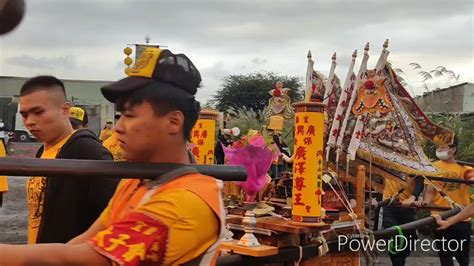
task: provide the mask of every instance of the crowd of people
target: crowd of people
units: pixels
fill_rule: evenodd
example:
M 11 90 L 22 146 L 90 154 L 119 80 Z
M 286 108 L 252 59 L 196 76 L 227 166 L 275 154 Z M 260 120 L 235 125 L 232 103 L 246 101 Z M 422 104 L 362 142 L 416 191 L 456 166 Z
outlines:
M 59 265 L 68 264 L 91 265 L 104 265 L 117 264 L 136 265 L 145 263 L 171 265 L 211 265 L 216 259 L 216 252 L 224 227 L 224 212 L 222 205 L 220 180 L 197 173 L 193 168 L 181 167 L 154 180 L 144 179 L 111 179 L 107 178 L 81 179 L 62 177 L 31 177 L 27 183 L 28 199 L 28 245 L 0 245 L 0 265 Z M 81 108 L 71 107 L 67 101 L 63 82 L 52 76 L 40 76 L 29 79 L 20 90 L 20 112 L 26 127 L 42 145 L 35 157 L 53 159 L 126 160 L 132 162 L 143 162 L 191 164 L 186 144 L 193 126 L 199 116 L 200 104 L 194 97 L 201 80 L 200 74 L 191 61 L 184 55 L 151 47 L 142 53 L 142 66 L 133 69 L 134 73 L 126 78 L 101 88 L 104 97 L 115 104 L 121 113 L 113 129 L 109 122 L 98 138 L 87 127 L 87 113 Z

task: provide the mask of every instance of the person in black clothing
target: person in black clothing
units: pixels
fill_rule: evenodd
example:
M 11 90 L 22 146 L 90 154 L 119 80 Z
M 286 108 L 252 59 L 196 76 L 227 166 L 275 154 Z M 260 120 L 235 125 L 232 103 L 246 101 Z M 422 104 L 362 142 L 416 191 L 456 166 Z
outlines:
M 28 243 L 65 243 L 85 231 L 99 216 L 108 203 L 114 192 L 119 180 L 107 179 L 81 179 L 65 177 L 31 177 L 27 184 L 29 213 L 28 220 Z M 43 144 L 37 153 L 36 158 L 59 159 L 73 159 L 112 160 L 112 156 L 100 143 L 92 131 L 85 129 L 73 130 L 69 118 L 69 111 L 70 107 L 66 100 L 66 95 L 63 83 L 55 77 L 49 76 L 40 76 L 29 79 L 22 87 L 20 93 L 20 113 L 28 130 Z
M 418 199 L 424 188 L 423 177 L 421 176 L 416 176 L 407 180 L 407 184 L 392 179 L 386 178 L 384 184 L 383 199 L 387 200 L 393 197 L 398 200 L 400 204 L 407 207 L 413 204 L 419 204 Z M 417 218 L 415 208 L 406 208 L 389 205 L 380 208 L 378 219 L 382 221 L 378 223 L 379 229 L 384 229 L 415 221 Z M 406 262 L 406 258 L 410 255 L 411 251 L 410 247 L 414 247 L 417 236 L 416 230 L 403 231 L 404 236 L 406 237 L 407 245 L 402 244 L 401 241 L 398 242 L 399 246 L 394 245 L 390 245 L 389 250 L 389 255 L 393 266 L 403 266 Z M 390 242 L 393 244 L 396 242 Z
M 219 128 L 217 143 L 216 141 L 215 152 L 215 156 L 216 164 L 224 164 L 225 162 L 225 154 L 223 149 L 223 145 L 224 147 L 228 147 L 232 146 L 233 143 L 232 136 L 224 133 L 222 134 L 220 129 Z
M 288 165 L 286 164 L 291 162 L 291 155 L 289 152 L 288 146 L 279 138 L 281 137 L 279 134 L 275 133 L 272 137 L 273 141 L 277 146 L 281 154 L 280 155 L 277 161 L 273 162 L 270 168 L 272 181 L 273 180 L 277 178 L 278 178 L 280 174 L 288 170 Z

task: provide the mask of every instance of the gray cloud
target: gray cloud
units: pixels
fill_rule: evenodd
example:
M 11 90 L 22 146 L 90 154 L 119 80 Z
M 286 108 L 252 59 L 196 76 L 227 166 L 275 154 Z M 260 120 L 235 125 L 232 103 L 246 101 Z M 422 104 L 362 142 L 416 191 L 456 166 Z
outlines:
M 266 59 L 262 59 L 262 58 L 257 57 L 253 59 L 252 58 L 251 62 L 256 65 L 262 65 L 267 63 L 268 61 Z
M 0 40 L 0 48 L 8 54 L 20 54 L 13 59 L 0 53 L 1 74 L 28 74 L 29 63 L 38 66 L 42 64 L 53 65 L 58 63 L 47 59 L 67 57 L 76 58 L 75 66 L 85 66 L 79 74 L 73 67 L 65 66 L 58 75 L 72 78 L 93 79 L 116 79 L 123 76 L 122 63 L 115 63 L 123 60 L 122 48 L 127 44 L 143 42 L 143 37 L 148 33 L 152 38 L 152 42 L 168 45 L 172 51 L 185 52 L 202 72 L 203 85 L 197 97 L 207 98 L 218 88 L 222 77 L 231 73 L 246 73 L 265 69 L 283 74 L 303 76 L 306 68 L 306 54 L 308 49 L 312 49 L 317 69 L 326 74 L 329 69 L 333 51 L 338 53 L 337 75 L 344 77 L 354 49 L 359 49 L 359 61 L 366 41 L 371 43 L 371 63 L 375 63 L 385 37 L 390 39 L 390 60 L 398 67 L 407 68 L 409 63 L 415 61 L 433 68 L 438 65 L 445 65 L 472 78 L 473 58 L 473 3 L 468 0 L 381 1 L 377 0 L 350 1 L 330 0 L 285 1 L 279 0 L 200 1 L 102 0 L 74 1 L 70 0 L 29 0 L 26 18 L 18 29 Z
M 44 57 L 35 57 L 28 55 L 20 55 L 22 56 L 7 57 L 4 61 L 8 64 L 19 66 L 26 68 L 47 69 L 61 69 L 65 68 L 70 69 L 77 69 L 77 61 L 75 57 L 73 56 Z

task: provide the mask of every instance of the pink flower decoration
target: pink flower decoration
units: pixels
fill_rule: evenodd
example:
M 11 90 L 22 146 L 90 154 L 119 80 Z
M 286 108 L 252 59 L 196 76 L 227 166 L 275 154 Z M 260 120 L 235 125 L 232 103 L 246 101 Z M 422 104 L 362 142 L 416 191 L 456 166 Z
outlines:
M 244 147 L 243 143 L 240 141 L 235 141 L 232 145 L 233 148 L 240 148 Z
M 263 137 L 264 136 L 259 135 L 255 135 L 250 138 L 249 143 L 252 146 L 257 147 L 261 147 L 265 146 L 265 141 Z

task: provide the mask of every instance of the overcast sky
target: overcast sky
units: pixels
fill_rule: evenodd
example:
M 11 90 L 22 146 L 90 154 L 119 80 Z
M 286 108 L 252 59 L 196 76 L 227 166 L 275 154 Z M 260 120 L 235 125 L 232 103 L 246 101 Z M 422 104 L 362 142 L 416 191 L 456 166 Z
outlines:
M 420 81 L 407 64 L 417 62 L 427 70 L 443 65 L 461 75 L 463 81 L 474 82 L 474 8 L 472 0 L 444 0 L 348 1 L 326 0 L 299 1 L 295 0 L 280 1 L 276 0 L 228 1 L 220 0 L 208 1 L 192 0 L 184 1 L 132 0 L 27 0 L 27 14 L 20 26 L 13 32 L 0 38 L 0 76 L 30 76 L 40 74 L 51 74 L 66 79 L 114 80 L 124 77 L 123 49 L 128 44 L 143 43 L 145 34 L 150 34 L 151 43 L 166 45 L 174 52 L 186 54 L 200 70 L 203 78 L 202 87 L 198 93 L 198 99 L 204 102 L 220 87 L 222 77 L 231 74 L 266 70 L 288 75 L 305 76 L 307 62 L 306 55 L 308 50 L 312 51 L 316 69 L 327 76 L 333 52 L 337 52 L 337 75 L 344 77 L 354 49 L 359 49 L 358 60 L 359 64 L 365 42 L 371 43 L 369 67 L 374 67 L 385 39 L 390 39 L 390 52 L 389 61 L 396 67 L 404 69 L 414 86 L 414 93 L 418 94 L 422 92 Z

